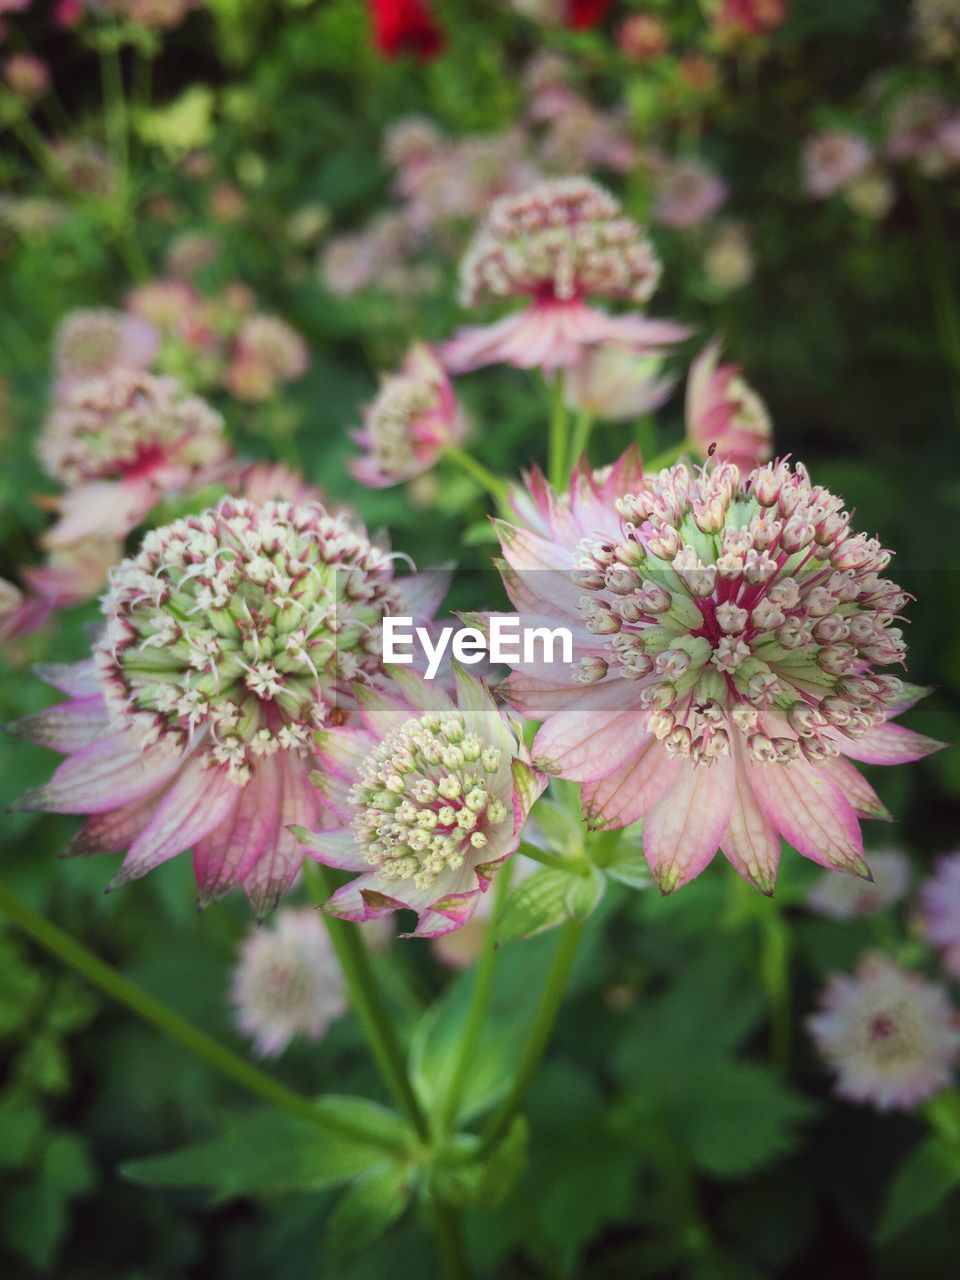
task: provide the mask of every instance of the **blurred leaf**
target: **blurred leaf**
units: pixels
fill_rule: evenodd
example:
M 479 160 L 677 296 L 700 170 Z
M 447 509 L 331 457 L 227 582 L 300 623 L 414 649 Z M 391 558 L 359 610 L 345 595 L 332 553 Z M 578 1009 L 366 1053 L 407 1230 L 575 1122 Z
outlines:
M 497 927 L 497 937 L 500 942 L 513 937 L 528 938 L 570 920 L 583 920 L 591 914 L 602 897 L 604 878 L 592 865 L 587 875 L 579 874 L 585 864 L 580 862 L 569 872 L 556 868 L 541 868 L 518 884 L 509 894 Z
M 643 889 L 650 887 L 652 878 L 641 847 L 623 842 L 614 850 L 613 856 L 603 862 L 603 870 L 607 875 L 630 888 Z
M 935 1137 L 930 1137 L 918 1145 L 899 1168 L 889 1186 L 885 1203 L 876 1228 L 877 1243 L 884 1244 L 913 1224 L 935 1211 L 952 1191 L 960 1185 L 960 1150 Z
M 120 1170 L 125 1177 L 148 1186 L 186 1186 L 210 1188 L 221 1201 L 243 1195 L 266 1195 L 301 1190 L 317 1190 L 342 1183 L 384 1161 L 383 1147 L 362 1145 L 278 1110 L 267 1109 L 233 1121 L 220 1137 L 162 1156 L 127 1162 Z
M 7 1093 L 0 1101 L 0 1169 L 8 1169 L 23 1166 L 31 1159 L 44 1126 L 44 1116 L 42 1110 L 35 1103 L 14 1093 Z
M 516 1116 L 507 1133 L 485 1160 L 465 1161 L 438 1165 L 431 1184 L 438 1195 L 446 1201 L 464 1207 L 495 1207 L 507 1197 L 528 1160 L 529 1126 L 524 1116 Z
M 324 1243 L 329 1262 L 335 1265 L 350 1255 L 363 1251 L 381 1237 L 404 1212 L 412 1193 L 412 1180 L 410 1168 L 391 1163 L 368 1171 L 356 1179 L 335 1205 L 327 1221 Z
M 136 119 L 137 132 L 145 142 L 159 146 L 170 155 L 177 156 L 208 145 L 213 136 L 214 93 L 209 86 L 196 84 L 187 89 L 169 105 L 144 111 Z

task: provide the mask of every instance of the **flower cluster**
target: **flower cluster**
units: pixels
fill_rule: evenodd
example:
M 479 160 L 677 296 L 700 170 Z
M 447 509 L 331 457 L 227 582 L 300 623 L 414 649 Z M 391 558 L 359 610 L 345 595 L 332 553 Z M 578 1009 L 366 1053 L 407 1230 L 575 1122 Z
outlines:
M 505 584 L 515 607 L 571 625 L 578 659 L 573 684 L 521 668 L 508 679 L 504 693 L 524 714 L 545 721 L 532 746 L 535 761 L 545 770 L 583 782 L 584 811 L 594 827 L 618 827 L 645 818 L 645 854 L 663 892 L 700 873 L 720 847 L 738 871 L 767 892 L 773 890 L 782 834 L 801 853 L 827 866 L 867 875 L 857 816 L 882 816 L 884 807 L 846 758 L 881 764 L 919 758 L 939 745 L 887 721 L 918 695 L 878 667 L 902 663 L 905 645 L 895 622 L 908 597 L 882 574 L 891 558 L 876 541 L 852 532 L 840 499 L 810 481 L 805 469 L 777 462 L 743 475 L 731 463 L 693 474 L 681 464 L 649 477 L 611 502 L 609 485 L 578 478 L 567 511 L 549 491 L 539 497 L 545 532 L 502 526 Z
M 960 1047 L 960 1019 L 941 988 L 903 969 L 881 954 L 866 956 L 854 976 L 834 975 L 822 995 L 822 1011 L 809 1018 L 808 1027 L 820 1052 L 837 1075 L 837 1094 L 853 1101 L 872 1103 L 878 1110 L 911 1109 L 949 1084 Z
M 54 342 L 54 362 L 57 393 L 61 395 L 85 380 L 102 376 L 118 369 L 145 370 L 152 362 L 158 350 L 158 336 L 152 326 L 141 318 L 106 308 L 76 310 L 68 314 L 58 327 Z

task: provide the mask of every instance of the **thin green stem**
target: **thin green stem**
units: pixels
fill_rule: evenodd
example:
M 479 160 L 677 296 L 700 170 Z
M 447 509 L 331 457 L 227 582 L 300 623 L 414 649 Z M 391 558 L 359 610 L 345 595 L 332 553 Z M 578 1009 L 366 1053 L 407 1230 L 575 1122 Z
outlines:
M 567 412 L 565 400 L 565 379 L 563 370 L 557 370 L 550 392 L 551 399 L 548 464 L 548 477 L 553 489 L 558 490 L 564 487 L 568 474 L 566 459 L 567 429 Z
M 323 918 L 343 972 L 352 1008 L 362 1026 L 379 1072 L 395 1103 L 423 1142 L 429 1142 L 430 1134 L 425 1116 L 412 1090 L 407 1073 L 405 1056 L 395 1033 L 392 1020 L 375 975 L 366 946 L 356 925 L 324 912 Z M 306 859 L 303 865 L 304 880 L 315 901 L 322 905 L 339 886 L 330 869 Z
M 508 889 L 513 864 L 509 859 L 496 877 L 492 909 L 488 919 L 480 959 L 475 969 L 473 991 L 465 1025 L 460 1041 L 459 1053 L 441 1111 L 440 1119 L 441 1131 L 452 1128 L 458 1116 L 464 1088 L 474 1063 L 475 1054 L 489 1006 L 497 955 L 496 932 L 499 915 Z
M 587 454 L 589 444 L 595 419 L 594 413 L 587 409 L 582 407 L 577 411 L 571 443 L 570 454 L 570 460 L 571 466 L 575 467 L 581 458 Z
M 451 1207 L 435 1200 L 431 1207 L 435 1234 L 443 1272 L 447 1280 L 469 1280 L 470 1272 L 459 1217 Z
M 789 1073 L 792 1039 L 790 972 L 790 935 L 787 925 L 777 911 L 773 902 L 769 902 L 770 911 L 761 922 L 762 932 L 760 966 L 770 1005 L 770 1049 L 772 1064 L 785 1074 Z
M 506 1134 L 513 1119 L 521 1106 L 547 1046 L 563 997 L 584 926 L 582 921 L 569 921 L 562 926 L 554 955 L 537 1011 L 532 1022 L 529 1038 L 522 1055 L 513 1084 L 507 1097 L 492 1117 L 485 1130 L 477 1156 L 478 1160 L 489 1154 Z
M 358 1130 L 326 1112 L 321 1112 L 313 1102 L 272 1078 L 129 980 L 68 934 L 23 903 L 11 890 L 0 884 L 0 910 L 33 940 L 92 984 L 125 1006 L 220 1073 L 261 1099 L 329 1130 L 335 1130 L 355 1140 L 366 1142 L 371 1140 L 366 1129 Z
M 568 873 L 585 876 L 589 874 L 589 865 L 585 858 L 576 858 L 543 849 L 528 842 L 521 840 L 517 852 L 546 867 L 561 870 Z
M 467 474 L 487 492 L 500 507 L 506 502 L 508 491 L 507 483 L 488 469 L 471 454 L 459 446 L 449 445 L 444 449 L 444 456 Z
M 647 473 L 654 473 L 672 465 L 688 450 L 688 442 L 685 438 L 676 444 L 667 448 L 658 454 L 652 459 L 644 462 L 644 468 Z

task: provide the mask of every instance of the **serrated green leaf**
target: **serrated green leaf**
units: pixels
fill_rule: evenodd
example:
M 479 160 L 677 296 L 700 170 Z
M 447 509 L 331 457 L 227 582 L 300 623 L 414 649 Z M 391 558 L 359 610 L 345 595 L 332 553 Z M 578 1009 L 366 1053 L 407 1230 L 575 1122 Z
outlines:
M 394 1163 L 388 1163 L 370 1170 L 357 1178 L 337 1202 L 328 1218 L 324 1242 L 329 1262 L 335 1263 L 367 1248 L 377 1240 L 399 1219 L 409 1202 L 413 1187 L 413 1174 L 410 1167 Z
M 384 1161 L 383 1147 L 364 1145 L 277 1110 L 267 1108 L 234 1121 L 221 1136 L 166 1155 L 129 1162 L 119 1170 L 125 1178 L 150 1186 L 184 1186 L 210 1188 L 221 1201 L 243 1195 L 267 1195 L 295 1191 L 313 1191 L 343 1183 Z
M 960 1185 L 960 1150 L 934 1136 L 918 1144 L 899 1168 L 888 1187 L 886 1199 L 876 1230 L 877 1243 L 883 1244 L 935 1211 L 952 1191 Z
M 744 1176 L 788 1153 L 798 1143 L 800 1125 L 811 1117 L 815 1109 L 811 1102 L 785 1085 L 773 1071 L 757 1063 L 719 1061 L 706 1070 L 674 1114 L 674 1122 L 681 1132 L 693 1160 L 706 1172 L 718 1178 Z
M 568 872 L 559 868 L 542 868 L 520 882 L 507 898 L 497 929 L 498 942 L 514 937 L 528 938 L 572 919 L 584 920 L 596 907 L 603 893 L 603 877 L 595 868 L 589 867 L 587 875 L 580 874 L 584 863 L 577 863 L 578 870 Z

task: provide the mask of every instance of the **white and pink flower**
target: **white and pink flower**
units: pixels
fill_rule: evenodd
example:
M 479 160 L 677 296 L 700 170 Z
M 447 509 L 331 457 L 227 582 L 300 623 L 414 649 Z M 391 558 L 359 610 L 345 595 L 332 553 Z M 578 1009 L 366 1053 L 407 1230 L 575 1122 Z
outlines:
M 728 185 L 699 160 L 684 159 L 668 163 L 657 177 L 658 190 L 652 214 L 653 221 L 665 226 L 681 229 L 697 227 L 712 217 L 728 198 Z
M 649 319 L 639 314 L 615 316 L 587 304 L 590 296 L 641 306 L 651 299 L 662 271 L 649 240 L 607 191 L 587 179 L 558 179 L 540 182 L 519 195 L 497 199 L 465 257 L 461 269 L 464 305 L 523 297 L 529 305 L 493 324 L 463 328 L 441 349 L 444 363 L 455 374 L 495 363 L 550 370 L 574 366 L 591 347 L 616 344 L 640 352 L 656 351 L 687 336 L 687 330 L 672 322 Z
M 138 371 L 146 370 L 156 357 L 159 347 L 159 335 L 152 325 L 141 317 L 106 308 L 77 309 L 66 315 L 58 327 L 54 340 L 55 395 L 63 397 L 84 381 L 105 376 L 119 369 Z
M 872 149 L 864 138 L 850 130 L 825 130 L 808 139 L 803 148 L 802 162 L 806 192 L 816 199 L 825 199 L 844 189 L 867 172 L 872 160 Z
M 863 958 L 854 976 L 833 974 L 821 998 L 821 1011 L 808 1019 L 809 1030 L 821 1054 L 836 1076 L 836 1092 L 849 1100 L 873 1104 L 878 1110 L 911 1109 L 950 1084 L 960 1045 L 960 1018 L 942 988 L 900 967 L 883 954 L 873 954 Z
M 566 503 L 539 482 L 526 504 L 541 520 L 535 529 L 500 524 L 504 582 L 512 603 L 529 622 L 567 625 L 573 638 L 574 665 L 517 664 L 500 691 L 522 714 L 543 722 L 531 748 L 535 766 L 583 784 L 584 815 L 593 828 L 616 828 L 643 819 L 645 856 L 662 891 L 670 892 L 702 872 L 719 849 L 742 875 L 767 893 L 774 888 L 782 838 L 819 864 L 867 876 L 859 818 L 887 814 L 873 790 L 849 761 L 889 765 L 921 758 L 941 745 L 891 721 L 923 693 L 876 669 L 903 661 L 905 647 L 896 621 L 908 597 L 882 574 L 891 556 L 874 540 L 851 532 L 841 500 L 810 481 L 805 469 L 776 462 L 742 475 L 732 463 L 694 473 L 680 465 L 640 479 L 627 464 L 592 483 L 577 475 Z
M 467 923 L 503 861 L 516 851 L 528 812 L 545 785 L 545 778 L 530 766 L 525 748 L 482 683 L 458 670 L 455 676 L 456 698 L 409 671 L 395 675 L 396 691 L 358 690 L 362 728 L 331 730 L 321 743 L 325 804 L 339 817 L 338 830 L 300 833 L 316 860 L 359 874 L 330 898 L 327 909 L 346 919 L 361 922 L 400 908 L 418 913 L 416 936 L 436 937 Z
M 719 460 L 733 462 L 746 471 L 770 459 L 773 451 L 773 434 L 771 420 L 764 402 L 742 377 L 738 365 L 731 363 L 719 364 L 720 344 L 716 340 L 708 345 L 691 366 L 687 385 L 686 414 L 687 439 L 700 458 L 715 457 Z
M 919 920 L 923 933 L 941 952 L 941 960 L 944 971 L 960 983 L 960 852 L 939 859 L 934 875 L 927 880 L 921 888 Z
M 353 434 L 353 440 L 365 450 L 364 456 L 353 461 L 350 468 L 354 476 L 364 484 L 374 488 L 385 487 L 409 480 L 427 471 L 435 465 L 446 447 L 460 443 L 466 434 L 466 424 L 448 376 L 432 350 L 423 343 L 416 343 L 409 351 L 400 372 L 384 378 L 378 395 L 364 411 L 362 428 Z
M 70 699 L 18 723 L 23 736 L 67 755 L 50 781 L 19 799 L 20 809 L 90 815 L 71 846 L 72 853 L 127 851 L 112 886 L 124 885 L 190 848 L 202 905 L 241 885 L 259 915 L 273 907 L 295 878 L 305 851 L 289 830 L 292 823 L 317 828 L 330 819 L 310 774 L 317 764 L 315 733 L 326 725 L 355 717 L 354 687 L 383 677 L 378 625 L 386 611 L 430 617 L 445 579 L 437 573 L 424 585 L 413 578 L 394 580 L 393 557 L 344 516 L 332 517 L 321 505 L 224 499 L 218 507 L 146 534 L 139 554 L 116 567 L 103 606 L 105 623 L 90 661 L 40 672 Z

